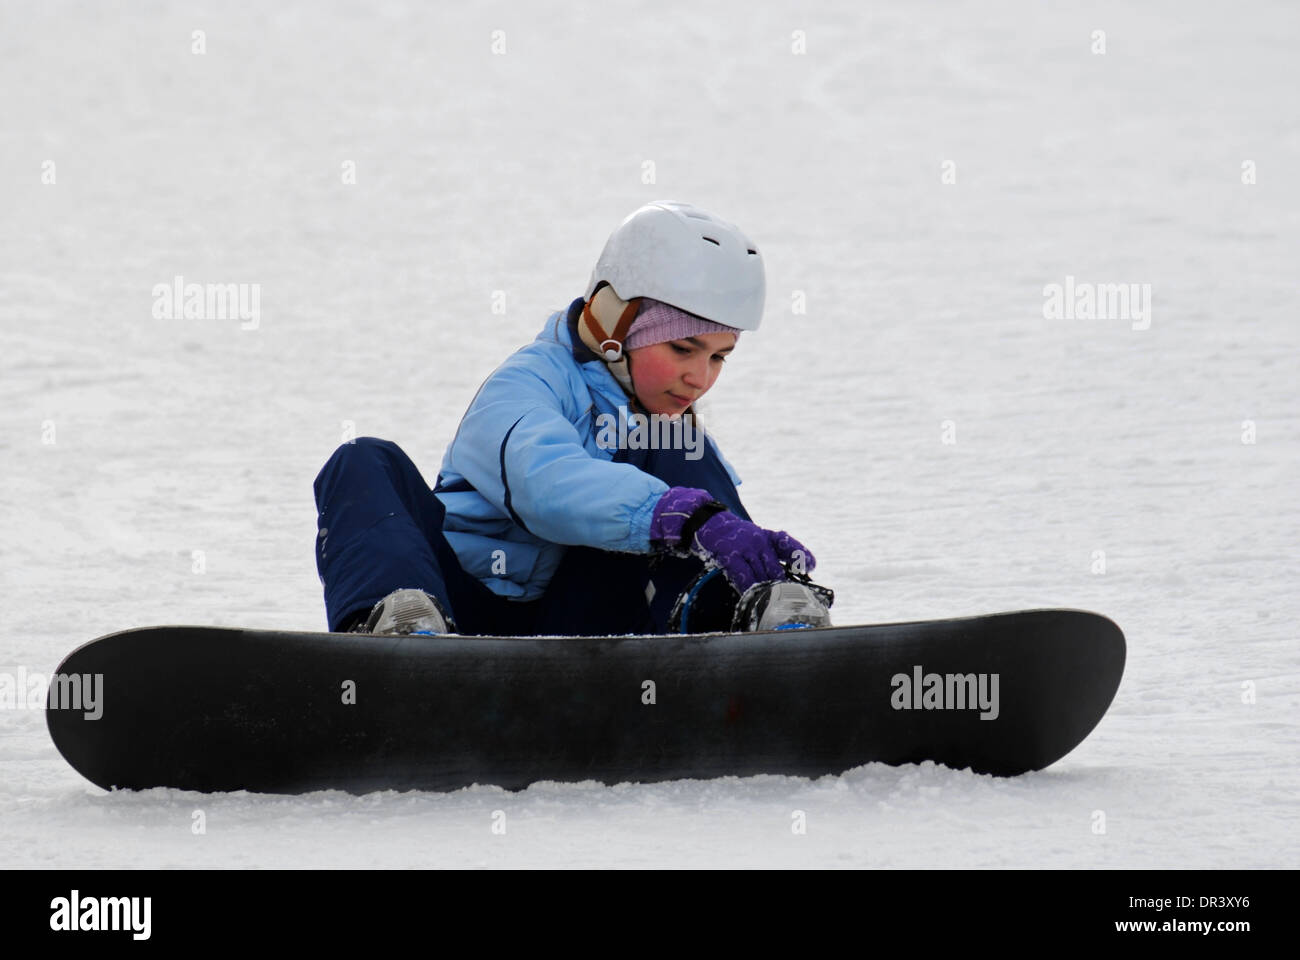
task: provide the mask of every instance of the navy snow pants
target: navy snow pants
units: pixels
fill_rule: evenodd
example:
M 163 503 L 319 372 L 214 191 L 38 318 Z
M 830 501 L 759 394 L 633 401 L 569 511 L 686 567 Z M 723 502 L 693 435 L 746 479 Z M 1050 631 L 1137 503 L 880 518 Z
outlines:
M 445 509 L 408 456 L 392 441 L 366 437 L 338 447 L 313 483 L 318 513 L 317 570 L 323 583 L 328 627 L 334 632 L 397 588 L 420 588 L 436 596 L 451 614 L 460 634 L 511 636 L 554 635 L 594 636 L 664 632 L 675 600 L 704 567 L 699 559 L 611 552 L 583 546 L 569 546 L 543 597 L 532 601 L 512 600 L 498 595 L 463 570 L 442 532 Z M 699 460 L 687 459 L 685 450 L 619 450 L 615 459 L 632 464 L 671 485 L 705 488 L 740 517 L 750 519 L 724 466 L 707 443 Z

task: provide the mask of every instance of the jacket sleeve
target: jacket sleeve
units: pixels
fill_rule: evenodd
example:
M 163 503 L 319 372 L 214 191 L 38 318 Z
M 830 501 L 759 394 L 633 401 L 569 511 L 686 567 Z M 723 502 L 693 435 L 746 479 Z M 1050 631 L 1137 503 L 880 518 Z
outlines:
M 488 501 L 533 535 L 550 542 L 634 553 L 649 553 L 649 528 L 654 506 L 668 488 L 667 484 L 627 463 L 615 463 L 590 454 L 583 446 L 583 439 L 565 411 L 565 399 L 546 378 L 535 355 L 524 361 L 518 353 L 499 367 L 483 384 L 460 425 L 450 451 L 450 464 Z M 556 367 L 556 382 L 564 382 L 564 373 Z

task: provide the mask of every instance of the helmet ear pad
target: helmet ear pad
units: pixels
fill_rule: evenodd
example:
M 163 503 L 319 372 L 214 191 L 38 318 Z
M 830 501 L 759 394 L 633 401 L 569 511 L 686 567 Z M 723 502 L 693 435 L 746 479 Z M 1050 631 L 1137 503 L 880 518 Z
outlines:
M 600 287 L 596 294 L 586 300 L 578 330 L 585 345 L 608 363 L 618 362 L 624 355 L 624 343 L 642 304 L 639 298 L 628 301 L 621 300 L 611 285 L 605 284 Z
M 629 355 L 622 347 L 622 340 L 640 308 L 640 300 L 622 301 L 611 284 L 603 283 L 594 295 L 587 298 L 577 325 L 579 336 L 583 344 L 597 357 L 603 360 L 629 397 L 636 396 L 629 371 Z M 606 357 L 607 341 L 616 341 L 619 347 L 618 358 L 612 361 Z M 626 328 L 618 335 L 618 327 L 623 317 L 628 317 Z

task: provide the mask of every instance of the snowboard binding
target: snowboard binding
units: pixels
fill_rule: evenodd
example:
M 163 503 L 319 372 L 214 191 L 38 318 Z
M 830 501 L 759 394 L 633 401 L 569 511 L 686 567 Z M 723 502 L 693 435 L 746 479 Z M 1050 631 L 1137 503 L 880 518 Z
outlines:
M 668 621 L 668 632 L 677 634 L 739 632 L 797 629 L 830 626 L 829 608 L 833 604 L 834 594 L 830 589 L 814 583 L 806 575 L 787 568 L 787 580 L 756 583 L 741 596 L 724 576 L 720 568 L 712 567 L 702 572 L 683 592 L 674 605 Z

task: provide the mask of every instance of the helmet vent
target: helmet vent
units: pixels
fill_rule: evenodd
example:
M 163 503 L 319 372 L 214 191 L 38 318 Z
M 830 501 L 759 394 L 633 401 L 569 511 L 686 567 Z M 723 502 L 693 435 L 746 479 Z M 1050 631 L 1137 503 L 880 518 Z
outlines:
M 758 255 L 757 251 L 753 249 L 748 249 L 748 254 L 753 255 Z
M 718 240 L 707 236 L 703 236 L 703 239 L 714 244 L 719 246 L 721 245 Z

